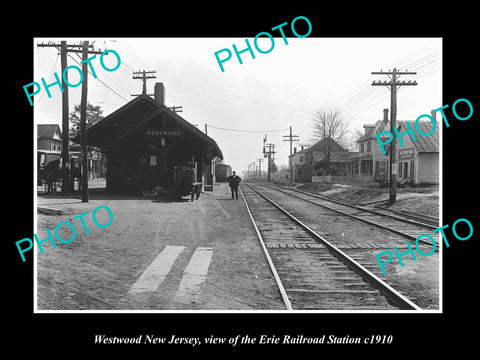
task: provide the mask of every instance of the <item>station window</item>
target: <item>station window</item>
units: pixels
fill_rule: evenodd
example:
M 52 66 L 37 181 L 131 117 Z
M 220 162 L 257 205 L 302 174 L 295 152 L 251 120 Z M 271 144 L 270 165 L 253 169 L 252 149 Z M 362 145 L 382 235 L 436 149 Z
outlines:
M 361 143 L 360 146 L 360 153 L 364 153 L 364 143 Z
M 368 141 L 367 144 L 367 153 L 370 153 L 371 151 L 371 141 Z
M 151 155 L 150 158 L 150 165 L 155 166 L 157 165 L 157 156 L 155 155 Z
M 304 161 L 304 156 L 300 156 L 300 163 L 303 163 Z

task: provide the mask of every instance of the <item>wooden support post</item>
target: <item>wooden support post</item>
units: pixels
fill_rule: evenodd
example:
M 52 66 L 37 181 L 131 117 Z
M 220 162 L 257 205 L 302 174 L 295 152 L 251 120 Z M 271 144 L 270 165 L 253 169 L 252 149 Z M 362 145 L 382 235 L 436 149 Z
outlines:
M 80 126 L 82 155 L 82 159 L 81 184 L 82 202 L 88 202 L 88 155 L 87 142 L 86 119 L 87 96 L 88 90 L 88 62 L 85 61 L 82 65 L 82 69 L 83 77 L 81 98 L 80 111 Z M 84 41 L 83 48 L 82 59 L 85 60 L 88 58 L 88 41 Z
M 70 192 L 70 167 L 69 144 L 69 107 L 68 100 L 69 102 L 68 91 L 68 86 L 66 83 L 66 79 L 68 82 L 68 72 L 63 72 L 67 67 L 67 41 L 61 41 L 61 54 L 62 80 L 62 86 L 64 90 L 62 94 L 62 154 L 61 152 L 62 160 L 62 194 L 67 196 Z

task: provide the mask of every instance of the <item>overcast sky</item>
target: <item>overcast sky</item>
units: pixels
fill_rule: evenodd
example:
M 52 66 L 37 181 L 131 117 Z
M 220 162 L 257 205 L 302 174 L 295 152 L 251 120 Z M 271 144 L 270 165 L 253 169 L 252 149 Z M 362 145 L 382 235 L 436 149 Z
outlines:
M 95 105 L 100 105 L 106 116 L 133 99 L 132 94 L 142 93 L 142 81 L 131 79 L 135 70 L 155 70 L 157 78 L 147 81 L 147 92 L 153 93 L 154 82 L 163 82 L 166 90 L 165 101 L 167 106 L 183 106 L 181 116 L 204 131 L 206 123 L 209 135 L 217 142 L 224 155 L 224 161 L 238 171 L 246 170 L 247 165 L 262 157 L 263 136 L 267 133 L 267 142 L 276 144 L 276 165 L 288 164 L 289 143 L 282 141 L 290 125 L 301 140 L 293 146 L 312 144 L 312 114 L 326 105 L 336 107 L 343 113 L 351 131 L 362 130 L 365 123 L 372 123 L 382 118 L 384 108 L 390 108 L 390 92 L 385 86 L 371 87 L 372 80 L 389 80 L 385 75 L 371 75 L 373 71 L 397 69 L 417 72 L 416 76 L 402 76 L 403 80 L 416 80 L 419 85 L 400 88 L 398 95 L 397 120 L 414 120 L 420 115 L 442 106 L 442 40 L 437 38 L 288 38 L 287 46 L 281 37 L 275 39 L 275 47 L 269 54 L 260 54 L 254 47 L 255 59 L 247 52 L 242 54 L 243 65 L 239 64 L 235 56 L 223 64 L 225 72 L 221 71 L 213 53 L 226 47 L 232 51 L 232 43 L 240 50 L 245 48 L 245 38 L 107 38 L 83 39 L 34 38 L 35 65 L 34 81 L 39 82 L 42 76 L 48 84 L 54 81 L 54 71 L 61 76 L 60 56 L 54 47 L 37 48 L 36 43 L 65 40 L 70 44 L 85 40 L 93 42 L 96 50 L 114 49 L 121 57 L 121 65 L 116 71 L 108 72 L 101 68 L 98 55 L 92 62 L 98 78 L 89 77 L 88 101 Z M 34 97 L 34 113 L 36 123 L 61 123 L 61 93 L 58 87 L 52 87 L 50 99 L 44 90 Z M 81 86 L 69 89 L 70 112 L 80 102 Z M 69 53 L 68 65 L 78 65 L 81 54 Z M 104 58 L 108 67 L 113 67 L 116 61 L 114 56 L 109 55 Z M 261 49 L 269 49 L 270 43 L 267 37 L 258 42 Z M 70 83 L 76 83 L 75 71 L 69 70 Z

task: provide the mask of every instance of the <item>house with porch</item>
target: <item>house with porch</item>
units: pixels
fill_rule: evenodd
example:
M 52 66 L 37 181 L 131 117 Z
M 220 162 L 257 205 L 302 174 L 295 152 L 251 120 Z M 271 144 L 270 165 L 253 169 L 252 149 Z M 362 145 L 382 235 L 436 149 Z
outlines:
M 330 138 L 326 138 L 320 140 L 310 147 L 306 148 L 302 147 L 301 151 L 295 151 L 292 157 L 293 177 L 293 181 L 304 183 L 312 182 L 312 178 L 330 174 L 336 176 L 340 175 L 345 176 L 351 176 L 353 172 L 352 157 L 356 156 L 357 152 L 350 152 L 345 149 L 337 142 Z
M 388 181 L 388 170 L 389 156 L 383 154 L 375 135 L 389 129 L 388 109 L 384 109 L 384 115 L 382 120 L 379 120 L 373 124 L 364 124 L 364 134 L 357 140 L 359 152 L 358 157 L 354 158 L 353 161 L 355 170 L 353 175 L 356 180 L 373 181 L 379 182 Z
M 416 142 L 410 133 L 402 137 L 403 146 L 401 147 L 397 137 L 396 139 L 396 155 L 397 177 L 397 182 L 411 181 L 415 183 L 439 183 L 439 126 L 437 123 L 437 130 L 432 134 L 428 136 L 415 135 Z M 389 180 L 390 146 L 385 146 L 386 154 L 384 155 L 376 138 L 376 134 L 390 129 L 390 123 L 388 117 L 388 109 L 384 109 L 384 118 L 373 124 L 364 124 L 365 133 L 358 139 L 359 153 L 358 157 L 354 158 L 353 162 L 355 166 L 354 178 L 357 180 L 381 182 L 388 182 Z M 429 133 L 433 127 L 431 121 L 420 121 L 416 124 L 423 133 Z M 405 120 L 397 120 L 396 125 L 399 133 L 407 132 L 408 128 Z M 414 120 L 409 123 L 415 132 Z
M 37 150 L 41 150 L 53 153 L 61 154 L 62 148 L 62 132 L 60 126 L 57 124 L 37 124 Z

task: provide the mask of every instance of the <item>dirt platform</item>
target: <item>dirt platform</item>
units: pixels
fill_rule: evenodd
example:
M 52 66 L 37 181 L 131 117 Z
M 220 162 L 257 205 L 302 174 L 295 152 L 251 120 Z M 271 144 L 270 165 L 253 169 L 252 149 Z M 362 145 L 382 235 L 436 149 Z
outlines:
M 167 197 L 151 197 L 110 195 L 100 190 L 90 192 L 89 203 L 82 203 L 79 196 L 38 196 L 38 205 L 61 209 L 62 215 L 50 215 L 38 213 L 37 232 L 39 239 L 47 238 L 46 227 L 54 233 L 55 226 L 64 220 L 75 225 L 76 238 L 68 244 L 56 242 L 57 248 L 53 248 L 50 242 L 43 243 L 44 254 L 37 253 L 37 310 L 281 310 L 285 309 L 274 280 L 242 200 L 231 200 L 228 185 L 215 183 L 214 191 L 202 193 L 199 200 L 172 201 Z M 113 212 L 114 219 L 110 227 L 102 228 L 95 225 L 91 216 L 92 211 L 99 205 L 105 205 Z M 137 283 L 144 272 L 155 263 L 158 256 L 156 273 L 164 271 L 164 278 L 142 277 L 151 286 L 148 291 L 132 292 L 133 285 Z M 86 234 L 80 221 L 71 218 L 88 211 L 84 219 L 90 233 Z M 59 227 L 60 236 L 65 239 L 71 238 L 72 232 L 68 226 Z M 103 223 L 109 220 L 101 219 L 100 212 L 98 222 Z M 174 256 L 168 249 L 178 249 Z M 208 257 L 198 260 L 206 252 Z M 166 263 L 170 263 L 172 267 L 165 269 Z M 204 274 L 195 274 L 203 268 Z

